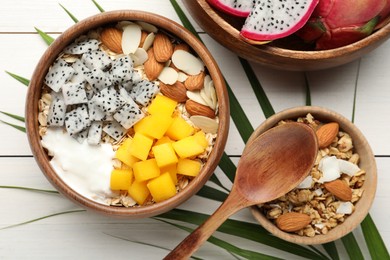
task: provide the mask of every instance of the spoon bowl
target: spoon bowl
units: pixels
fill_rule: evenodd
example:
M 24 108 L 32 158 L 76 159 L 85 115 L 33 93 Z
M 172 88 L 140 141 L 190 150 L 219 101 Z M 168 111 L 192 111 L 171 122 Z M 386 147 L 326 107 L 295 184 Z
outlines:
M 273 200 L 283 195 L 298 185 L 307 175 L 311 169 L 314 163 L 318 149 L 317 139 L 313 130 L 307 125 L 300 123 L 287 123 L 271 129 L 247 143 L 237 167 L 236 176 L 231 192 L 227 198 L 211 217 L 186 238 L 169 254 L 163 259 L 187 259 L 201 246 L 228 217 L 243 208 Z

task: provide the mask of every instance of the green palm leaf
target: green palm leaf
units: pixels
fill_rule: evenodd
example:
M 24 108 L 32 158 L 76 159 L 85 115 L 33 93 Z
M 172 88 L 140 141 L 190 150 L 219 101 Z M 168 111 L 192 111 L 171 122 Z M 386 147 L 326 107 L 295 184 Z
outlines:
M 34 188 L 27 187 L 15 186 L 0 186 L 0 188 L 5 189 L 17 189 L 30 191 L 39 192 L 48 193 L 59 194 L 59 192 L 55 190 L 38 189 Z
M 377 228 L 370 215 L 368 214 L 364 220 L 361 224 L 361 226 L 365 239 L 368 248 L 372 259 L 377 260 L 390 259 L 390 256 Z
M 69 16 L 75 23 L 78 23 L 79 21 L 75 16 L 66 9 L 63 5 L 59 4 L 61 7 Z
M 47 44 L 48 45 L 50 45 L 54 40 L 54 38 L 53 38 L 47 34 L 36 27 L 34 27 L 35 29 L 41 37 Z
M 14 119 L 24 123 L 25 121 L 24 117 L 18 116 L 7 112 L 1 111 L 0 112 L 1 113 L 10 117 Z
M 96 7 L 97 7 L 100 12 L 105 12 L 105 10 L 94 0 L 92 0 L 92 1 Z
M 326 251 L 331 257 L 334 260 L 338 260 L 340 259 L 339 256 L 336 246 L 334 242 L 328 242 L 330 243 L 326 243 L 322 245 L 323 247 Z
M 353 234 L 351 233 L 350 233 L 345 236 L 341 238 L 341 240 L 350 258 L 350 259 L 357 260 L 364 260 L 364 258 L 360 248 Z
M 31 81 L 27 79 L 18 75 L 12 73 L 7 71 L 5 71 L 6 73 L 26 86 L 28 86 L 30 82 Z
M 25 133 L 26 133 L 26 128 L 21 126 L 16 125 L 2 120 L 0 120 L 0 122 L 1 122 L 14 128 Z

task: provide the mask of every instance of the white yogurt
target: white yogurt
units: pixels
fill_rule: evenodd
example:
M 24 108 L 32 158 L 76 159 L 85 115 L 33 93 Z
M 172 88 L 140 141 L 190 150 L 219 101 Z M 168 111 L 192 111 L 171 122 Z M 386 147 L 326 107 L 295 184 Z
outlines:
M 106 205 L 105 199 L 111 195 L 110 184 L 110 175 L 113 168 L 112 163 L 114 156 L 114 152 L 110 144 L 103 144 L 96 146 L 90 145 L 85 141 L 81 144 L 61 129 L 57 128 L 48 128 L 46 133 L 42 138 L 42 146 L 49 150 L 49 155 L 53 156 L 51 160 L 51 165 L 62 180 L 70 186 L 75 191 L 88 198 Z

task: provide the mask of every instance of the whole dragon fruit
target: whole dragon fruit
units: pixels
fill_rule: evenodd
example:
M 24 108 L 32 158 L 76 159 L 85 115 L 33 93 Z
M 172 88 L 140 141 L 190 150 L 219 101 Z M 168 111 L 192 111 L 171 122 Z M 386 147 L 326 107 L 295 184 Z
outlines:
M 215 7 L 217 9 L 232 15 L 239 17 L 247 17 L 249 14 L 253 6 L 254 2 L 254 0 L 208 0 L 208 3 Z
M 385 20 L 390 12 L 390 0 L 320 0 L 310 19 L 302 29 L 296 34 L 306 42 L 315 44 L 315 49 L 320 50 L 330 49 L 340 47 L 358 41 L 371 34 L 374 30 L 379 28 L 385 24 Z

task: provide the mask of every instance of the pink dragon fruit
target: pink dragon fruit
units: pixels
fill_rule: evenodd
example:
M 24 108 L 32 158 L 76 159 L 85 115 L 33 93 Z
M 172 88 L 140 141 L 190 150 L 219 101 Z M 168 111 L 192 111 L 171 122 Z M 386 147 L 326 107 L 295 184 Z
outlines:
M 340 47 L 358 41 L 371 34 L 374 30 L 379 28 L 385 24 L 385 20 L 390 12 L 390 0 L 362 0 L 358 1 L 352 0 L 320 0 L 310 19 L 304 27 L 296 33 L 306 42 L 315 44 L 315 50 L 322 50 Z
M 239 17 L 247 17 L 249 14 L 253 6 L 254 1 L 252 0 L 207 0 L 210 5 L 211 5 L 217 9 L 229 14 Z

